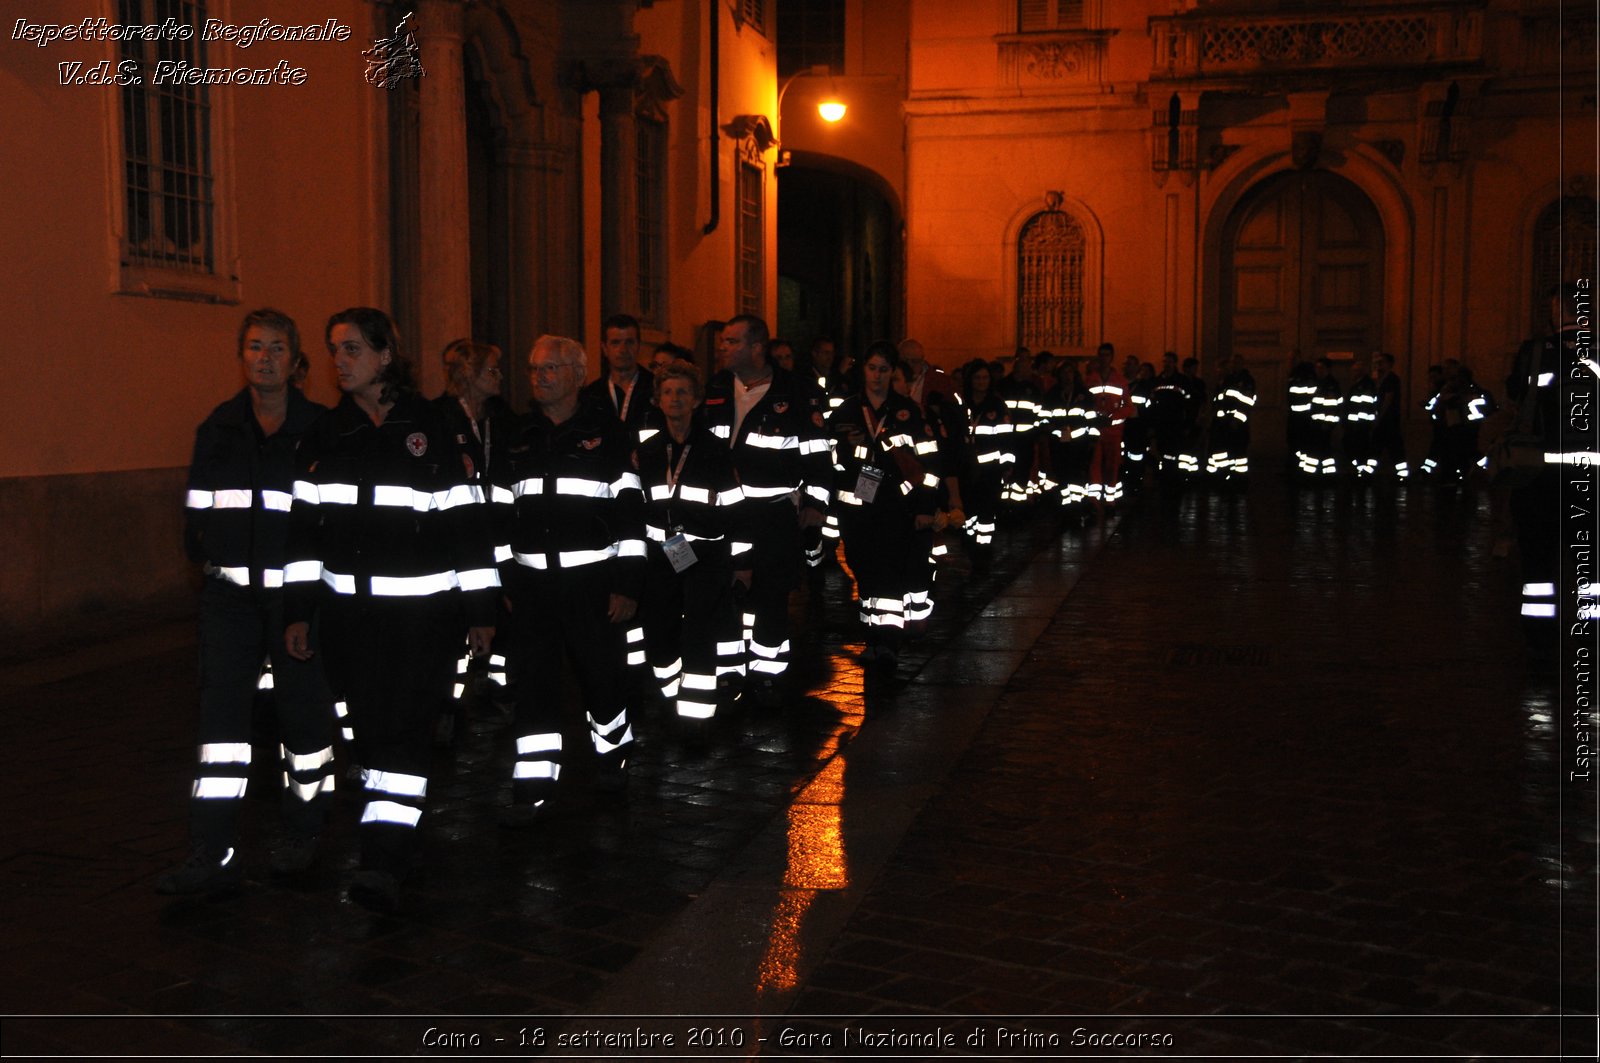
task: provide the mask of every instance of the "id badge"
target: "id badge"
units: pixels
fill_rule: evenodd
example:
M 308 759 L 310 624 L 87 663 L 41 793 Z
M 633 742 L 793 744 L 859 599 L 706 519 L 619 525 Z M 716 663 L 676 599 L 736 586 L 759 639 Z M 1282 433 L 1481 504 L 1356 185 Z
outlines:
M 666 557 L 676 573 L 681 573 L 696 563 L 697 558 L 691 545 L 681 532 L 665 540 L 663 548 Z
M 885 477 L 884 470 L 871 466 L 863 466 L 859 473 L 854 493 L 863 504 L 872 504 Z

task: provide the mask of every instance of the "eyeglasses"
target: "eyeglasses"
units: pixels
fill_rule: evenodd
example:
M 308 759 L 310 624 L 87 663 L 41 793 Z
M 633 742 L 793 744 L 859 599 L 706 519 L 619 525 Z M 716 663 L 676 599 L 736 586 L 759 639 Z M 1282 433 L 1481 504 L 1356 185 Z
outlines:
M 547 378 L 556 375 L 557 370 L 569 368 L 577 368 L 579 363 L 566 362 L 562 363 L 549 363 L 531 366 L 530 371 L 531 375 L 535 377 Z

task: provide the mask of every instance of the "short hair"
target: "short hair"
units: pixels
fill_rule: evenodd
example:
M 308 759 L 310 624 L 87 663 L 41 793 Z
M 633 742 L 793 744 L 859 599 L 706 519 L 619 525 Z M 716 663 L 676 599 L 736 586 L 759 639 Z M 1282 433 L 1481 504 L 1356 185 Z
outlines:
M 1386 367 L 1392 368 L 1395 362 L 1394 356 L 1390 352 L 1383 351 L 1376 354 L 1376 359 L 1383 362 Z
M 1103 354 L 1113 356 L 1115 355 L 1115 348 L 1113 344 L 1109 342 L 1102 342 L 1097 349 L 1097 356 Z
M 491 359 L 502 359 L 502 352 L 499 347 L 491 344 L 478 343 L 466 338 L 459 338 L 450 342 L 444 349 L 441 356 L 446 376 L 446 390 L 451 394 L 459 394 L 470 378 L 480 373 Z
M 752 314 L 740 314 L 731 318 L 724 324 L 723 328 L 736 324 L 742 324 L 746 326 L 746 339 L 761 344 L 764 352 L 769 348 L 771 340 L 771 334 L 767 324 L 763 318 Z
M 961 372 L 963 393 L 971 394 L 973 377 L 979 372 L 985 372 L 990 374 L 992 388 L 993 382 L 993 372 L 988 362 L 981 358 L 976 358 L 963 366 Z
M 879 340 L 870 344 L 861 360 L 862 366 L 874 356 L 882 356 L 888 361 L 891 369 L 900 365 L 902 360 L 898 350 L 895 345 L 887 341 Z
M 530 349 L 529 357 L 542 346 L 555 348 L 563 358 L 579 366 L 583 371 L 583 375 L 587 378 L 588 368 L 588 357 L 583 347 L 576 339 L 549 334 L 545 334 L 538 337 Z
M 291 360 L 289 374 L 292 378 L 297 371 L 308 364 L 302 348 L 299 330 L 294 320 L 286 314 L 273 308 L 262 308 L 251 312 L 244 317 L 239 327 L 237 341 L 237 356 L 243 357 L 248 331 L 253 327 L 269 328 L 284 333 L 287 339 Z
M 641 328 L 638 319 L 631 315 L 623 313 L 609 315 L 603 321 L 601 327 L 601 337 L 604 338 L 606 332 L 613 329 L 632 329 L 637 339 L 641 334 Z
M 1034 368 L 1038 370 L 1048 366 L 1053 362 L 1056 356 L 1050 350 L 1040 350 L 1034 354 L 1033 359 Z
M 330 336 L 333 328 L 341 324 L 350 324 L 358 329 L 369 346 L 376 351 L 388 350 L 391 356 L 390 361 L 378 377 L 381 382 L 380 403 L 391 404 L 401 392 L 415 390 L 412 366 L 403 348 L 399 331 L 390 317 L 384 311 L 370 307 L 352 307 L 336 313 L 329 318 L 325 328 L 325 341 L 331 354 L 335 350 Z
M 821 348 L 823 344 L 834 346 L 835 342 L 832 337 L 826 336 L 820 336 L 813 340 L 810 350 L 814 354 Z
M 653 386 L 654 396 L 659 402 L 662 386 L 667 380 L 680 379 L 689 381 L 693 395 L 698 400 L 704 398 L 704 380 L 700 370 L 690 362 L 682 360 L 674 360 L 656 372 Z
M 1197 357 L 1191 356 L 1190 357 L 1183 359 L 1181 365 L 1183 369 L 1187 371 L 1191 367 L 1198 367 L 1199 361 Z
M 774 337 L 769 341 L 768 346 L 769 351 L 778 347 L 783 347 L 788 348 L 792 353 L 794 349 L 793 344 L 789 341 L 780 337 Z

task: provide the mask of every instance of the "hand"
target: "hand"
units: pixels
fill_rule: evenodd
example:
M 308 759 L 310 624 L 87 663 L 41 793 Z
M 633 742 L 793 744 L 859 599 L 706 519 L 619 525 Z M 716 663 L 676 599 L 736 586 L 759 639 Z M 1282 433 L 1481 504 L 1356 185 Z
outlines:
M 607 616 L 608 620 L 614 623 L 622 623 L 632 619 L 637 611 L 637 604 L 634 599 L 618 594 L 610 594 Z
M 749 591 L 753 576 L 753 569 L 742 569 L 733 571 L 733 577 L 732 582 L 737 585 L 741 586 L 746 593 Z
M 935 520 L 934 516 L 919 514 L 914 518 L 914 527 L 918 530 L 922 530 L 930 528 L 934 526 Z
M 489 654 L 496 629 L 492 626 L 470 627 L 468 634 L 468 644 L 471 655 L 475 657 L 482 657 Z
M 288 625 L 285 631 L 285 644 L 286 652 L 292 657 L 301 661 L 309 661 L 314 654 L 309 645 L 309 623 L 301 621 Z
M 810 506 L 803 506 L 799 512 L 799 526 L 803 529 L 821 526 L 825 520 L 824 514 L 819 510 Z

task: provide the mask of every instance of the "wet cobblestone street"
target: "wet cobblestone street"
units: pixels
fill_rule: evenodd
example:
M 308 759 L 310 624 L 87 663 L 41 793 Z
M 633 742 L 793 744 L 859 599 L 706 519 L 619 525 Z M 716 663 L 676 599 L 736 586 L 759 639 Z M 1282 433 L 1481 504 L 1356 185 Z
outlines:
M 451 755 L 442 753 L 425 820 L 425 863 L 399 917 L 377 917 L 341 899 L 353 857 L 354 791 L 344 792 L 319 867 L 303 881 L 284 885 L 266 876 L 273 804 L 250 801 L 247 883 L 226 901 L 171 901 L 152 893 L 153 877 L 184 854 L 185 781 L 191 772 L 195 652 L 183 624 L 71 655 L 0 668 L 9 750 L 1 847 L 7 1054 L 416 1054 L 432 1020 L 506 1040 L 477 1050 L 601 1059 L 614 1053 L 517 1043 L 581 1028 L 678 1030 L 677 1055 L 736 1058 L 788 1054 L 783 1029 L 819 1039 L 792 1054 L 844 1055 L 847 1028 L 1032 1030 L 1063 1047 L 963 1043 L 856 1054 L 1528 1057 L 1594 1049 L 1595 791 L 1562 784 L 1571 763 L 1570 709 L 1558 679 L 1526 670 L 1515 623 L 1515 562 L 1490 557 L 1486 496 L 1418 484 L 1367 492 L 1296 490 L 1262 475 L 1247 495 L 1163 492 L 1152 485 L 1110 527 L 1058 532 L 1053 517 L 1005 531 L 993 572 L 975 578 L 960 559 L 941 574 L 935 629 L 902 664 L 894 690 L 863 689 L 845 577 L 797 596 L 799 679 L 808 693 L 781 710 L 742 712 L 727 733 L 705 746 L 676 740 L 647 713 L 628 797 L 592 798 L 581 774 L 558 816 L 528 833 L 495 824 L 507 757 L 504 723 L 481 712 Z M 733 1017 L 743 1042 L 687 1051 L 678 1014 Z M 1073 1030 L 1171 1036 L 1141 1049 L 1074 1047 Z

